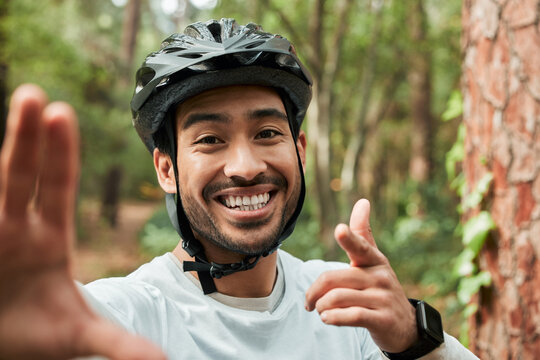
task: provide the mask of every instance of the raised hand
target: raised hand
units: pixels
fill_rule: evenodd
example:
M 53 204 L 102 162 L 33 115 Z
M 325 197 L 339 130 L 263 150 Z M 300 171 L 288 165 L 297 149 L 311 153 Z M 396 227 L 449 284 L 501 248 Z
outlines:
M 41 89 L 32 85 L 22 85 L 12 96 L 6 136 L 0 157 L 0 359 L 65 359 L 92 354 L 103 355 L 113 359 L 165 359 L 160 350 L 145 340 L 131 335 L 99 317 L 90 310 L 80 295 L 72 279 L 70 267 L 70 253 L 74 236 L 74 209 L 78 172 L 78 133 L 75 113 L 69 105 L 62 103 L 47 104 L 46 96 Z
M 369 223 L 370 203 L 363 198 L 356 203 L 351 214 L 350 225 L 340 224 L 335 228 L 335 237 L 338 243 L 346 252 L 350 260 L 350 268 L 325 272 L 314 282 L 306 294 L 306 307 L 308 311 L 317 310 L 321 318 L 326 324 L 342 326 L 354 326 L 367 328 L 376 344 L 383 350 L 394 353 L 404 351 L 416 342 L 418 336 L 414 309 L 410 304 L 399 282 L 386 257 L 379 251 L 374 240 Z

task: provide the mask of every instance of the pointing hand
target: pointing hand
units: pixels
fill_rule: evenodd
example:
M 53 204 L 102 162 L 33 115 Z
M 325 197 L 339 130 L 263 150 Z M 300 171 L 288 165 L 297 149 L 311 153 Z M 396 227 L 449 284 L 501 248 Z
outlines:
M 349 225 L 341 224 L 335 228 L 335 238 L 346 253 L 350 261 L 350 268 L 325 272 L 314 282 L 306 294 L 306 308 L 310 311 L 316 309 L 326 324 L 341 326 L 354 326 L 367 328 L 373 339 L 382 350 L 394 353 L 404 351 L 415 343 L 418 336 L 416 326 L 415 310 L 410 304 L 396 276 L 387 259 L 376 246 L 369 223 L 370 203 L 363 198 L 356 203 L 351 214 Z

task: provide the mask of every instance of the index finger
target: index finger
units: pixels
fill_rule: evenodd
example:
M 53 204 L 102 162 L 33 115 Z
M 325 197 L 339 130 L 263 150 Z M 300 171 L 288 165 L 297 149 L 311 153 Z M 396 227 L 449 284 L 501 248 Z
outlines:
M 4 213 L 15 217 L 19 217 L 25 214 L 29 200 L 33 194 L 39 165 L 39 147 L 42 130 L 41 115 L 47 99 L 43 91 L 38 86 L 26 84 L 21 86 L 14 92 L 10 104 L 10 111 L 8 116 L 6 134 L 0 158 L 0 172 L 1 176 L 0 187 L 0 208 Z

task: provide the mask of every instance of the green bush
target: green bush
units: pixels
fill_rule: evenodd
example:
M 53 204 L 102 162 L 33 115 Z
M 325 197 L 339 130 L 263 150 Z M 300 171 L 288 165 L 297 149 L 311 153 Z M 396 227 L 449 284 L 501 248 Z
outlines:
M 179 236 L 171 224 L 165 206 L 163 206 L 157 210 L 144 226 L 139 237 L 142 250 L 153 256 L 157 256 L 174 249 L 180 240 Z

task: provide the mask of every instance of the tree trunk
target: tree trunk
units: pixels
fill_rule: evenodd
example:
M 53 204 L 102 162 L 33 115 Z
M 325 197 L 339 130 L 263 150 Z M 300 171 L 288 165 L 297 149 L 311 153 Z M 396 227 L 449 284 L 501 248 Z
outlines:
M 368 134 L 376 124 L 367 124 L 368 113 L 368 109 L 373 91 L 373 87 L 375 76 L 375 67 L 377 59 L 377 45 L 382 24 L 382 5 L 373 8 L 374 22 L 366 58 L 363 65 L 362 78 L 360 82 L 359 91 L 360 105 L 353 132 L 354 136 L 350 140 L 346 149 L 341 172 L 342 198 L 341 204 L 343 208 L 342 210 L 341 221 L 348 221 L 344 214 L 349 214 L 356 200 L 356 181 L 358 162 L 363 151 Z M 374 123 L 379 121 L 379 115 L 375 115 Z M 382 113 L 384 109 L 378 109 L 377 113 Z M 381 102 L 385 102 L 390 99 L 385 98 Z
M 122 34 L 121 60 L 123 66 L 125 83 L 129 84 L 132 77 L 132 68 L 136 44 L 136 40 L 139 27 L 140 20 L 141 0 L 129 0 L 124 11 Z
M 330 171 L 330 114 L 331 88 L 323 81 L 326 55 L 323 50 L 324 36 L 323 30 L 325 17 L 324 0 L 317 0 L 314 6 L 314 14 L 310 24 L 312 55 L 309 60 L 313 65 L 313 75 L 314 81 L 312 102 L 307 115 L 307 130 L 310 135 L 310 147 L 314 162 L 314 179 L 315 189 L 314 196 L 320 228 L 319 236 L 326 249 L 326 256 L 332 259 L 336 254 L 336 245 L 333 239 L 333 227 L 335 223 L 336 205 L 330 185 L 331 178 Z
M 324 1 L 319 0 L 316 6 L 311 29 L 313 36 L 312 46 L 314 50 L 310 63 L 315 64 L 314 78 L 315 82 L 313 89 L 313 101 L 308 114 L 308 132 L 311 138 L 311 146 L 315 167 L 315 182 L 316 190 L 315 199 L 317 200 L 320 229 L 320 237 L 326 248 L 325 258 L 332 259 L 337 257 L 338 246 L 333 237 L 334 228 L 337 222 L 339 211 L 338 211 L 336 195 L 330 187 L 332 176 L 330 167 L 332 156 L 330 145 L 330 121 L 332 117 L 334 100 L 333 95 L 333 85 L 341 63 L 342 45 L 348 26 L 348 16 L 354 2 L 350 0 L 341 0 L 337 7 L 337 18 L 341 19 L 336 28 L 332 32 L 333 36 L 330 43 L 330 50 L 327 54 L 323 54 L 324 33 Z
M 5 49 L 7 39 L 3 28 L 0 27 L 0 149 L 2 146 L 3 140 L 6 128 L 7 106 L 7 80 L 8 66 L 3 49 Z M 3 19 L 7 17 L 9 0 L 0 1 L 0 23 L 2 23 Z
M 101 214 L 111 227 L 116 227 L 117 223 L 119 199 L 120 197 L 120 187 L 123 171 L 122 167 L 118 165 L 114 165 L 109 168 L 103 184 L 103 193 Z
M 482 290 L 477 297 L 479 310 L 470 320 L 471 349 L 482 359 L 537 359 L 540 353 L 540 145 L 540 37 L 538 23 L 540 16 L 540 2 L 536 0 L 510 0 L 505 2 L 486 0 L 465 0 L 463 4 L 463 37 L 464 61 L 463 71 L 464 119 L 467 129 L 464 168 L 469 190 L 487 172 L 494 174 L 493 186 L 487 204 L 497 227 L 480 254 L 480 269 L 490 272 L 493 280 L 490 288 Z
M 434 132 L 434 126 L 431 114 L 431 59 L 429 48 L 426 43 L 427 25 L 427 17 L 423 5 L 423 0 L 414 0 L 411 5 L 411 9 L 409 13 L 409 23 L 411 34 L 411 39 L 416 48 L 410 55 L 410 68 L 408 76 L 410 87 L 410 101 L 412 122 L 411 141 L 411 156 L 409 166 L 410 177 L 417 182 L 422 183 L 427 181 L 430 176 L 432 165 L 432 161 L 431 157 Z
M 140 19 L 141 0 L 130 0 L 125 8 L 124 13 L 120 59 L 123 71 L 123 75 L 121 81 L 123 86 L 129 86 L 131 83 L 132 68 L 136 44 L 136 40 L 139 27 Z M 114 228 L 117 223 L 117 216 L 120 198 L 120 192 L 123 169 L 121 164 L 112 164 L 108 168 L 103 185 L 102 194 L 102 217 Z M 114 150 L 119 152 L 119 149 Z

